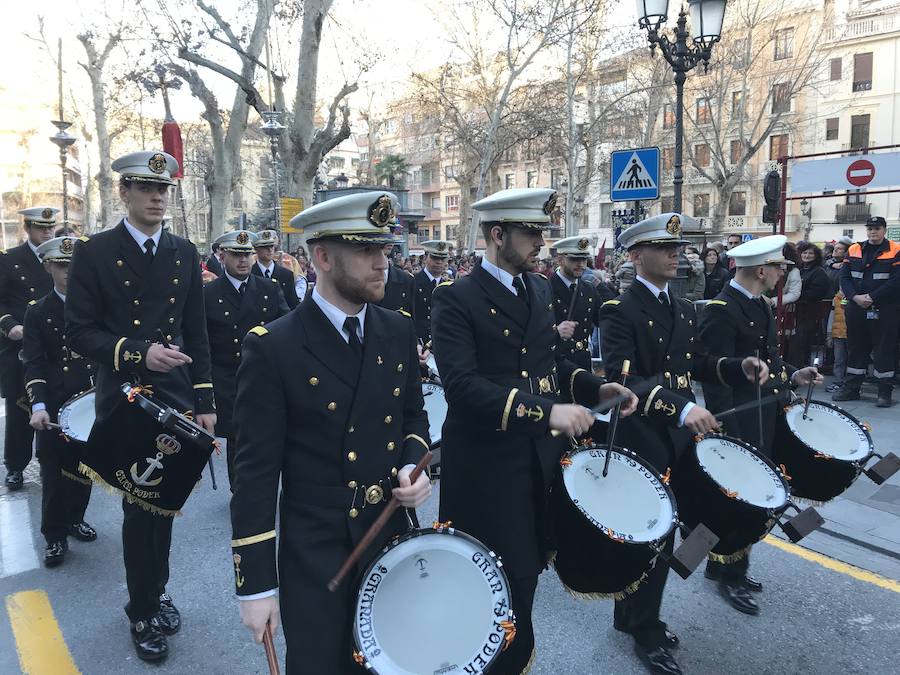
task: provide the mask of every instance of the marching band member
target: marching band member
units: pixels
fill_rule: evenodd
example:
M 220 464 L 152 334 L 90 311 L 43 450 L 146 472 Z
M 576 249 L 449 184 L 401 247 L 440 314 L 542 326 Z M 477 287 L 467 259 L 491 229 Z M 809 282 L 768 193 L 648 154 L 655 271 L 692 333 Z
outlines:
M 351 583 L 329 593 L 327 583 L 394 494 L 407 509 L 421 505 L 430 494 L 430 483 L 424 472 L 413 485 L 408 475 L 430 447 L 429 435 L 417 365 L 415 327 L 406 317 L 375 305 L 383 297 L 386 261 L 382 247 L 393 239 L 390 228 L 398 203 L 393 194 L 364 192 L 321 202 L 292 219 L 291 226 L 301 228 L 317 275 L 316 287 L 296 310 L 269 324 L 251 329 L 244 341 L 244 355 L 238 372 L 235 417 L 237 434 L 231 514 L 233 534 L 232 557 L 241 618 L 259 643 L 268 624 L 275 628 L 283 617 L 288 673 L 359 673 L 352 656 L 351 624 L 356 595 Z M 369 549 L 370 556 L 407 527 L 406 516 L 398 510 Z M 276 508 L 280 500 L 281 508 L 276 562 Z
M 280 285 L 283 294 L 289 308 L 292 309 L 299 304 L 293 271 L 275 263 L 275 252 L 278 242 L 278 234 L 272 230 L 263 230 L 258 233 L 254 246 L 258 260 L 251 268 L 253 274 L 277 281 Z
M 432 294 L 437 285 L 445 280 L 451 242 L 436 240 L 432 240 L 421 243 L 425 253 L 422 269 L 415 276 L 415 299 L 413 317 L 415 322 L 417 335 L 425 348 L 430 348 L 432 339 Z
M 631 362 L 628 385 L 640 393 L 639 414 L 622 421 L 618 427 L 617 442 L 653 464 L 660 474 L 666 474 L 691 445 L 693 434 L 707 433 L 717 428 L 718 422 L 708 410 L 695 404 L 691 384 L 694 379 L 704 381 L 715 379 L 731 385 L 746 379 L 754 382 L 756 359 L 716 358 L 708 355 L 697 340 L 696 316 L 691 302 L 671 296 L 667 283 L 676 276 L 680 248 L 687 242 L 681 238 L 681 215 L 666 213 L 636 223 L 621 233 L 618 241 L 628 252 L 637 274 L 634 283 L 617 299 L 605 302 L 600 311 L 602 350 L 607 377 L 619 378 L 624 360 Z M 635 637 L 635 652 L 651 672 L 674 675 L 682 672 L 668 648 L 679 645 L 678 639 L 658 617 L 669 566 L 658 563 L 635 592 L 615 602 L 614 627 Z M 665 553 L 672 553 L 675 533 L 665 542 Z M 762 377 L 768 377 L 767 366 L 762 363 Z
M 49 425 L 57 422 L 59 408 L 70 398 L 93 387 L 94 365 L 67 346 L 64 312 L 69 265 L 77 239 L 73 237 L 58 237 L 38 245 L 38 253 L 54 284 L 53 290 L 38 301 L 32 300 L 25 314 L 23 352 L 25 386 L 32 411 L 31 425 L 37 432 L 37 452 L 41 470 L 42 495 L 41 530 L 47 543 L 43 561 L 48 568 L 61 564 L 68 550 L 67 536 L 87 542 L 96 540 L 97 532 L 83 520 L 91 493 L 91 481 L 78 473 L 78 450 Z
M 414 276 L 389 262 L 385 271 L 385 289 L 384 296 L 381 301 L 375 303 L 384 308 L 405 313 L 409 317 L 414 318 L 415 312 L 414 298 L 416 291 L 416 284 Z M 388 260 L 394 246 L 393 243 L 384 246 L 384 253 Z
M 551 429 L 573 437 L 588 431 L 595 417 L 581 405 L 559 403 L 561 389 L 569 399 L 593 406 L 598 399 L 631 394 L 623 406 L 624 415 L 635 410 L 636 398 L 619 384 L 610 384 L 555 354 L 556 335 L 551 287 L 545 278 L 533 272 L 556 199 L 555 190 L 529 188 L 504 190 L 475 203 L 487 247 L 482 263 L 460 281 L 440 283 L 434 293 L 434 335 L 435 353 L 449 406 L 443 430 L 440 518 L 483 542 L 501 556 L 510 584 L 517 625 L 516 638 L 491 669 L 492 674 L 522 673 L 534 657 L 534 638 L 531 615 L 537 577 L 546 565 L 553 546 L 549 520 L 549 491 L 560 470 L 559 461 L 569 442 L 564 436 L 551 437 Z
M 821 384 L 822 379 L 814 367 L 806 367 L 799 370 L 781 360 L 775 322 L 771 309 L 763 294 L 774 289 L 791 263 L 782 256 L 786 236 L 773 235 L 743 243 L 729 251 L 729 259 L 735 262 L 735 275 L 720 293 L 707 304 L 700 321 L 700 337 L 707 350 L 716 355 L 742 358 L 757 352 L 766 360 L 770 375 L 761 384 L 763 397 L 769 399 L 762 403 L 762 439 L 760 435 L 758 411 L 755 406 L 723 418 L 725 433 L 750 443 L 771 459 L 777 416 L 790 397 L 790 385 L 808 385 L 811 379 Z M 747 614 L 759 614 L 759 606 L 749 591 L 762 591 L 762 583 L 747 575 L 750 551 L 724 562 L 711 556 L 706 568 L 705 577 L 719 581 L 720 594 L 735 608 Z M 730 387 L 710 380 L 703 384 L 704 398 L 711 412 L 720 412 L 756 400 L 756 383 L 740 382 Z
M 196 246 L 161 227 L 178 162 L 165 152 L 141 151 L 122 156 L 111 164 L 120 175 L 119 194 L 127 209 L 127 216 L 115 227 L 78 244 L 71 265 L 65 314 L 70 347 L 98 364 L 95 425 L 109 429 L 122 426 L 118 433 L 124 443 L 146 443 L 145 438 L 133 438 L 129 428 L 118 421 L 114 413 L 123 400 L 122 383 L 139 381 L 154 388 L 154 395 L 181 411 L 193 409 L 195 422 L 212 434 L 216 420 L 203 299 L 200 262 Z M 123 499 L 123 549 L 129 598 L 125 610 L 131 623 L 132 638 L 138 658 L 150 661 L 164 660 L 168 652 L 167 637 L 180 629 L 180 615 L 166 591 L 173 519 L 144 509 L 141 505 Z M 161 331 L 171 347 L 163 345 L 157 337 Z
M 592 370 L 590 347 L 589 340 L 594 328 L 598 323 L 601 301 L 594 287 L 580 280 L 590 258 L 589 239 L 582 237 L 571 237 L 557 241 L 556 246 L 559 269 L 550 279 L 554 297 L 554 309 L 558 331 L 557 350 L 568 359 L 586 370 Z

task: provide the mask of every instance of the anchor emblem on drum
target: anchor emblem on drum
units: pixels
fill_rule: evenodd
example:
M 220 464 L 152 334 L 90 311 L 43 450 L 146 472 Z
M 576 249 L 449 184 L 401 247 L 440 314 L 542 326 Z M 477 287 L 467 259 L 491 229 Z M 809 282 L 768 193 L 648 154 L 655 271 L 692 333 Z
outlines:
M 428 561 L 420 556 L 415 562 L 415 564 L 421 572 L 419 576 L 423 579 L 429 576 L 428 572 L 426 570 L 427 563 Z
M 130 474 L 133 481 L 138 485 L 146 487 L 153 487 L 158 485 L 164 480 L 162 476 L 151 480 L 150 477 L 156 469 L 163 469 L 162 458 L 166 455 L 170 455 L 179 452 L 181 448 L 181 443 L 174 438 L 166 434 L 159 434 L 156 439 L 156 446 L 158 450 L 155 457 L 145 457 L 148 465 L 142 474 L 138 474 L 137 466 L 137 462 L 133 463 L 130 469 Z

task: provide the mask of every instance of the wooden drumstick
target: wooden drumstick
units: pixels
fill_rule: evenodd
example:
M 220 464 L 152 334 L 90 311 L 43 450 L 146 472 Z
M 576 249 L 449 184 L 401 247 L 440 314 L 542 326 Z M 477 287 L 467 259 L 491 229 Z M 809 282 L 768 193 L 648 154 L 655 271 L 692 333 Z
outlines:
M 270 675 L 280 675 L 280 668 L 274 646 L 271 625 L 268 621 L 263 634 L 263 643 L 267 659 L 269 672 Z
M 334 576 L 328 583 L 329 591 L 334 592 L 339 586 L 342 580 L 357 562 L 364 552 L 383 528 L 401 503 L 394 495 L 378 517 L 373 523 Z M 410 475 L 410 483 L 413 485 L 432 460 L 432 453 L 427 450 Z
M 761 392 L 761 372 L 760 353 L 759 349 L 756 349 L 756 356 L 757 362 L 755 368 L 756 389 L 758 424 L 758 447 L 761 451 L 763 448 L 764 435 L 763 428 L 762 399 Z
M 604 478 L 608 475 L 610 461 L 619 419 L 621 412 L 622 401 L 616 404 L 615 409 L 611 417 L 607 442 L 607 449 L 602 474 Z M 630 368 L 630 361 L 626 359 L 623 362 L 621 373 L 621 384 L 625 386 Z
M 806 400 L 804 407 L 802 418 L 805 420 L 807 419 L 807 415 L 813 391 L 815 384 L 815 375 L 809 383 Z M 819 359 L 820 358 L 816 357 L 813 363 L 813 367 L 817 369 L 819 365 Z

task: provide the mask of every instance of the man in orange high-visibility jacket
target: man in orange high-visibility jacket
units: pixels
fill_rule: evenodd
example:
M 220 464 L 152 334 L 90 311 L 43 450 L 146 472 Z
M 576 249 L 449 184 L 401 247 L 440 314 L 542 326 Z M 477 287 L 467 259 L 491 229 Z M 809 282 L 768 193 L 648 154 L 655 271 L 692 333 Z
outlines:
M 866 221 L 867 241 L 853 244 L 849 248 L 841 274 L 840 285 L 846 299 L 845 313 L 848 335 L 848 360 L 845 384 L 832 398 L 836 401 L 859 400 L 861 387 L 871 352 L 874 360 L 874 375 L 878 382 L 878 407 L 890 407 L 896 358 L 898 322 L 898 306 L 900 302 L 900 244 L 886 239 L 886 223 L 884 218 L 875 216 Z

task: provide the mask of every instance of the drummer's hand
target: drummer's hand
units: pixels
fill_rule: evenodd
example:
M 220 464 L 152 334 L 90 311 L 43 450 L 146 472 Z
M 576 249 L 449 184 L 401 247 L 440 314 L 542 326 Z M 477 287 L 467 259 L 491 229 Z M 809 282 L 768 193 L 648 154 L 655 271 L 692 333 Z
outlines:
M 24 332 L 23 325 L 16 325 L 10 329 L 7 333 L 7 338 L 13 341 L 17 341 L 22 340 Z
M 616 383 L 608 383 L 600 386 L 600 400 L 606 402 L 619 397 L 625 397 L 622 401 L 620 415 L 622 417 L 626 417 L 631 414 L 637 409 L 638 399 L 634 393 L 623 385 Z
M 571 437 L 578 437 L 589 431 L 595 420 L 593 414 L 583 406 L 575 404 L 554 404 L 551 408 L 549 419 L 549 427 Z
M 823 377 L 814 366 L 808 366 L 795 372 L 792 377 L 792 381 L 796 384 L 802 386 L 807 386 L 812 382 L 818 385 L 824 383 L 824 379 Z
M 759 367 L 759 382 L 765 382 L 769 376 L 769 370 L 767 364 L 762 360 L 755 357 L 747 357 L 742 362 L 741 366 L 745 375 L 750 382 L 755 384 L 757 380 L 756 368 Z
M 423 348 L 422 345 L 417 345 L 417 351 L 419 366 L 422 368 L 426 368 L 431 354 L 430 350 Z
M 719 423 L 711 412 L 702 406 L 694 405 L 688 413 L 684 421 L 684 426 L 690 430 L 693 434 L 704 434 L 718 429 Z
M 217 415 L 214 413 L 207 413 L 205 414 L 198 414 L 195 418 L 195 422 L 206 430 L 209 434 L 214 435 L 214 430 L 217 419 Z
M 256 644 L 262 642 L 266 624 L 270 622 L 273 636 L 280 624 L 279 599 L 277 595 L 251 600 L 243 600 L 239 601 L 241 621 L 250 631 Z
M 565 340 L 572 338 L 573 335 L 578 322 L 568 320 L 560 322 L 557 326 L 557 331 L 560 337 Z
M 35 411 L 31 416 L 30 421 L 31 428 L 41 431 L 50 429 L 50 416 L 46 410 Z
M 399 487 L 393 488 L 392 493 L 398 500 L 403 507 L 410 508 L 415 508 L 421 505 L 430 497 L 432 490 L 431 484 L 426 471 L 422 472 L 414 483 L 410 484 L 410 475 L 415 466 L 410 464 L 405 466 L 399 471 L 398 476 Z
M 168 348 L 159 343 L 152 343 L 147 352 L 146 363 L 147 369 L 152 371 L 166 373 L 170 371 L 174 368 L 192 363 L 192 359 L 188 355 L 181 353 L 178 345 L 173 345 Z

